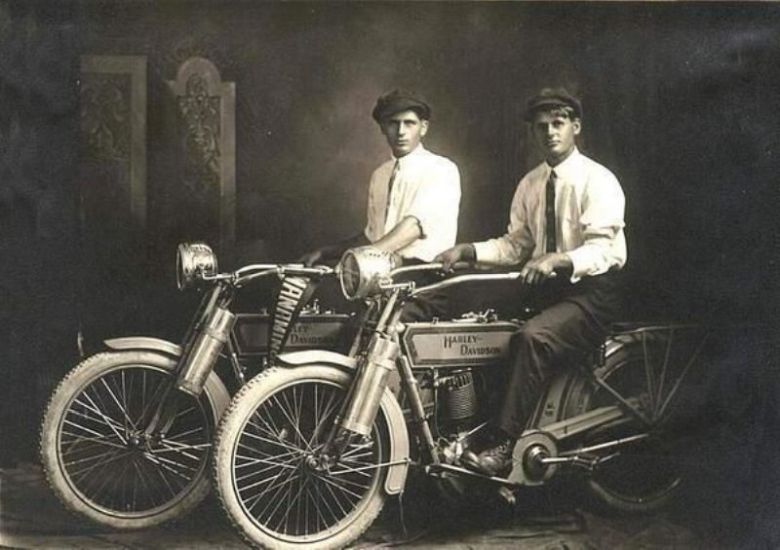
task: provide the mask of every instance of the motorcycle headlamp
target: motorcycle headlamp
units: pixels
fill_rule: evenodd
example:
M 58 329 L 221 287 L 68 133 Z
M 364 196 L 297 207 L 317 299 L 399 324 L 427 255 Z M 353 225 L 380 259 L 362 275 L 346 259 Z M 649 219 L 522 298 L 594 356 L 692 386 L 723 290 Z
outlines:
M 192 243 L 180 243 L 177 249 L 176 262 L 176 272 L 177 285 L 180 291 L 194 286 L 205 276 L 212 276 L 218 274 L 218 267 L 217 258 L 213 251 L 207 244 L 200 242 Z
M 347 250 L 342 257 L 339 266 L 339 278 L 343 294 L 349 300 L 358 300 L 380 292 L 379 284 L 397 265 L 396 257 L 391 253 L 382 251 L 372 247 L 366 246 Z

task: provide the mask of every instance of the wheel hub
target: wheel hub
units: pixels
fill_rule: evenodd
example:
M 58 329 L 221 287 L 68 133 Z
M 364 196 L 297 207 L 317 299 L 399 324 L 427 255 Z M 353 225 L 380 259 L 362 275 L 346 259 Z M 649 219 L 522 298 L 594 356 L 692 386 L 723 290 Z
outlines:
M 508 478 L 510 482 L 528 485 L 538 485 L 551 478 L 557 470 L 557 466 L 545 464 L 541 461 L 546 458 L 556 457 L 558 453 L 556 444 L 553 438 L 544 432 L 538 431 L 527 433 L 519 438 L 513 451 L 513 458 L 514 466 Z
M 529 447 L 526 451 L 523 458 L 523 468 L 530 481 L 542 481 L 549 467 L 542 462 L 544 458 L 550 458 L 550 453 L 543 445 L 535 444 Z

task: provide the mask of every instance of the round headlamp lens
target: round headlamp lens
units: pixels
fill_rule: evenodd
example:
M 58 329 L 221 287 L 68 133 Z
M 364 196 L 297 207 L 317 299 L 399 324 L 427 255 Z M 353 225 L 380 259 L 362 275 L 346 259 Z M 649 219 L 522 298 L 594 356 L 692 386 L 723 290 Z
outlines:
M 340 280 L 343 293 L 348 300 L 356 300 L 381 292 L 380 283 L 395 267 L 395 260 L 392 254 L 372 247 L 368 246 L 349 250 L 345 252 L 340 263 Z
M 340 264 L 340 280 L 344 296 L 350 300 L 356 299 L 360 288 L 360 265 L 352 250 L 346 252 Z
M 217 257 L 208 245 L 200 242 L 194 243 L 180 243 L 177 249 L 176 264 L 176 270 L 177 286 L 181 290 L 194 286 L 201 280 L 203 276 L 212 276 L 218 273 L 218 268 Z

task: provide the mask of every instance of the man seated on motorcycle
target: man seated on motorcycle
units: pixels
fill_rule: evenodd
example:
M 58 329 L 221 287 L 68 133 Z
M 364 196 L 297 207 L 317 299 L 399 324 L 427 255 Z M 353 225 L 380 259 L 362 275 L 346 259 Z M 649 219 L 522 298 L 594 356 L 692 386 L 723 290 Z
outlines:
M 429 262 L 440 252 L 455 244 L 461 191 L 459 170 L 455 163 L 424 148 L 421 140 L 428 132 L 432 109 L 422 98 L 410 92 L 395 90 L 379 97 L 372 113 L 392 151 L 392 158 L 380 165 L 370 178 L 366 228 L 361 232 L 340 242 L 321 247 L 304 255 L 301 259 L 306 265 L 336 260 L 349 248 L 368 245 L 386 252 L 396 253 L 407 263 Z M 446 297 L 440 293 L 423 298 L 407 305 L 402 318 L 407 321 L 425 319 L 446 313 Z
M 539 313 L 528 320 L 513 337 L 507 389 L 496 420 L 498 444 L 479 453 L 467 451 L 461 459 L 466 466 L 487 475 L 505 475 L 511 468 L 514 442 L 521 435 L 532 415 L 546 383 L 557 368 L 596 348 L 604 340 L 610 324 L 619 312 L 620 296 L 617 273 L 625 264 L 627 255 L 624 227 L 624 194 L 618 181 L 611 171 L 581 153 L 574 142 L 582 127 L 581 102 L 563 89 L 546 88 L 528 102 L 525 120 L 530 123 L 534 140 L 546 159 L 527 174 L 518 184 L 510 209 L 510 221 L 506 235 L 482 242 L 458 245 L 438 255 L 435 261 L 443 262 L 446 270 L 459 261 L 491 265 L 521 265 L 521 280 L 531 287 Z

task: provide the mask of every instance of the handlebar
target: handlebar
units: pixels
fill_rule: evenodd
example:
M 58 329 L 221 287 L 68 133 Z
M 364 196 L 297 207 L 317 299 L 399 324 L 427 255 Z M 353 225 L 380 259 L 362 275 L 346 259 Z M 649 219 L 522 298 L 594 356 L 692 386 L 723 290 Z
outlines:
M 483 281 L 508 281 L 520 279 L 520 271 L 510 271 L 508 272 L 470 273 L 455 276 L 441 281 L 417 288 L 411 291 L 409 296 L 414 297 L 421 294 L 454 286 L 465 283 Z M 438 271 L 442 271 L 444 264 L 436 262 L 434 263 L 429 263 L 405 266 L 397 268 L 391 271 L 388 278 L 392 281 L 397 275 L 412 273 Z M 460 271 L 473 268 L 472 264 L 465 262 L 458 262 L 452 266 L 452 271 Z
M 336 270 L 328 266 L 322 265 L 307 267 L 300 263 L 292 263 L 290 264 L 251 264 L 238 269 L 234 272 L 236 276 L 241 277 L 248 273 L 261 272 L 265 274 L 277 273 L 280 274 L 305 275 L 311 275 L 318 276 L 327 275 L 332 273 Z
M 399 275 L 418 272 L 443 271 L 444 264 L 436 262 L 404 266 L 394 269 L 388 273 L 386 282 L 381 285 L 386 290 L 393 288 L 406 288 L 409 297 L 414 297 L 420 294 L 442 289 L 457 285 L 471 282 L 488 281 L 512 281 L 525 278 L 523 272 L 518 270 L 481 273 L 472 273 L 455 276 L 441 281 L 416 288 L 413 282 L 394 282 L 394 278 Z M 458 262 L 452 265 L 450 272 L 474 269 L 474 264 L 466 262 Z M 553 271 L 547 278 L 555 278 L 559 276 L 559 272 Z
M 436 271 L 443 271 L 444 264 L 440 262 L 430 262 L 432 263 L 427 263 L 404 266 L 392 270 L 389 275 L 392 278 L 398 275 L 413 272 Z M 452 265 L 452 270 L 455 271 L 468 269 L 473 266 L 467 262 L 458 262 Z
M 499 273 L 469 274 L 460 275 L 435 283 L 417 288 L 409 294 L 411 298 L 421 294 L 450 287 L 469 282 L 486 281 L 503 281 L 516 280 L 520 278 L 520 271 L 511 271 L 513 272 Z
M 334 269 L 328 266 L 321 265 L 317 266 L 307 267 L 299 263 L 293 264 L 251 264 L 240 268 L 233 272 L 223 273 L 212 276 L 204 276 L 202 280 L 211 281 L 215 281 L 219 280 L 230 281 L 237 287 L 243 286 L 252 281 L 271 275 L 297 275 L 321 277 L 335 273 Z

